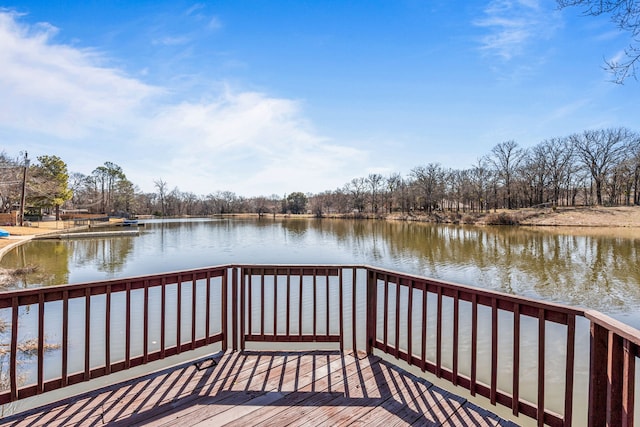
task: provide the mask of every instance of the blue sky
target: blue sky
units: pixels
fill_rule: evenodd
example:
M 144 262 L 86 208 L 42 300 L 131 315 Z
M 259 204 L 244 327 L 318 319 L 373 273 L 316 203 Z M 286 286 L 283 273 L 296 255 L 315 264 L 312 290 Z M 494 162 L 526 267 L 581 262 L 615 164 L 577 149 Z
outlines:
M 154 191 L 154 179 L 199 195 L 228 190 L 246 196 L 328 191 L 369 173 L 409 173 L 413 167 L 435 162 L 454 169 L 469 168 L 501 141 L 514 140 L 522 147 L 587 129 L 624 126 L 638 131 L 640 83 L 634 80 L 617 86 L 602 68 L 604 59 L 617 58 L 630 41 L 628 35 L 617 30 L 606 18 L 583 17 L 576 8 L 559 11 L 552 0 L 421 1 L 417 0 L 306 1 L 253 0 L 185 1 L 40 1 L 5 2 L 0 9 L 0 149 L 13 157 L 26 150 L 32 159 L 44 154 L 61 156 L 71 172 L 89 173 L 106 161 L 115 162 L 142 191 Z

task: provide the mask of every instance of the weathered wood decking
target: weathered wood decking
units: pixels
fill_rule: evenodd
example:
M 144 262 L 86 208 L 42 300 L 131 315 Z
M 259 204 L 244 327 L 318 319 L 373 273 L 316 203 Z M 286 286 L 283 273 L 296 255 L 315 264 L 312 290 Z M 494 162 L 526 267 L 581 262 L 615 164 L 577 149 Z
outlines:
M 416 425 L 475 426 L 511 426 L 515 425 L 377 357 L 336 351 L 286 352 L 243 351 L 219 353 L 211 359 L 186 364 L 78 396 L 41 408 L 0 420 L 1 425 L 30 426 L 79 425 L 224 426 L 276 425 L 281 426 L 351 425 L 384 426 Z

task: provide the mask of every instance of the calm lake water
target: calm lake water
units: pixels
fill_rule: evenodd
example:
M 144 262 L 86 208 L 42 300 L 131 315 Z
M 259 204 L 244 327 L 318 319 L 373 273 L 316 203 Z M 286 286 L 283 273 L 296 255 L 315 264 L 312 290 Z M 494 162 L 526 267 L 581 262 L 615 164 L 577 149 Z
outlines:
M 610 235 L 594 235 L 589 228 L 569 234 L 558 233 L 551 229 L 529 230 L 523 228 L 452 226 L 402 222 L 264 218 L 259 220 L 215 219 L 146 221 L 139 236 L 86 239 L 34 241 L 17 248 L 3 257 L 0 266 L 10 268 L 37 265 L 39 270 L 20 283 L 18 287 L 44 286 L 85 282 L 231 263 L 326 264 L 366 264 L 514 294 L 598 310 L 640 329 L 640 239 Z

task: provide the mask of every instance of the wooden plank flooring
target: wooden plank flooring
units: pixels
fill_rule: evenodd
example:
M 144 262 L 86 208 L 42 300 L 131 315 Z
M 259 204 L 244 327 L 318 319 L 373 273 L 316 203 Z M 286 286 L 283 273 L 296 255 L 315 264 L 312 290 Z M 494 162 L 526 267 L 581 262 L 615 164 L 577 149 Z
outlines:
M 25 426 L 98 425 L 193 426 L 332 426 L 351 425 L 384 426 L 514 426 L 516 425 L 435 386 L 377 357 L 334 351 L 285 352 L 245 351 L 221 353 L 198 363 L 189 363 L 61 401 L 44 407 L 0 420 L 0 425 Z

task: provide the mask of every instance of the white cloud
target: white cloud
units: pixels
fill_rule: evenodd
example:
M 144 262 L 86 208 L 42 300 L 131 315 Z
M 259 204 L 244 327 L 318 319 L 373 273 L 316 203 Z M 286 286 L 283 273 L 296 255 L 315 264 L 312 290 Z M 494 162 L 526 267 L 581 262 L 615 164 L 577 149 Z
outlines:
M 538 0 L 492 0 L 484 10 L 484 17 L 474 22 L 476 26 L 487 29 L 487 34 L 480 39 L 482 50 L 506 61 L 523 54 L 528 46 L 535 41 L 541 39 L 549 39 L 560 24 L 559 14 L 550 7 L 546 8 L 542 6 Z
M 212 82 L 210 91 L 200 102 L 167 100 L 180 99 L 180 95 L 143 82 L 106 65 L 109 61 L 99 52 L 54 43 L 55 28 L 45 24 L 29 26 L 20 23 L 18 15 L 0 12 L 0 98 L 0 133 L 7 135 L 15 134 L 21 145 L 7 148 L 18 151 L 26 148 L 34 157 L 43 154 L 59 154 L 73 172 L 88 173 L 107 160 L 119 164 L 132 181 L 146 191 L 153 191 L 153 179 L 163 178 L 171 186 L 203 195 L 217 190 L 230 190 L 246 196 L 296 191 L 320 191 L 341 185 L 364 168 L 367 153 L 333 143 L 317 134 L 305 118 L 299 102 L 289 99 L 275 98 L 263 93 L 243 91 Z
M 3 128 L 47 134 L 60 138 L 84 138 L 97 130 L 112 129 L 119 122 L 128 121 L 127 117 L 147 99 L 162 91 L 125 76 L 116 70 L 103 66 L 104 58 L 95 52 L 52 43 L 52 38 L 56 32 L 55 28 L 43 24 L 31 27 L 20 26 L 15 22 L 16 15 L 9 13 L 0 13 L 0 61 L 3 65 L 0 70 L 0 124 Z

